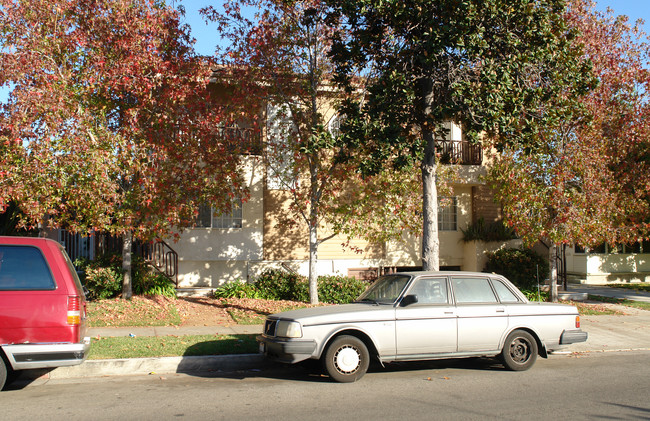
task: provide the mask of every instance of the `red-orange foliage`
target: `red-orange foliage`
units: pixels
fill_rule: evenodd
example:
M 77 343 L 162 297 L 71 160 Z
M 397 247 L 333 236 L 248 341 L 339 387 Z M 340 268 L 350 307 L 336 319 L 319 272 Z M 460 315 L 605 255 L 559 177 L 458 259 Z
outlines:
M 23 224 L 33 224 L 46 216 L 52 226 L 64 226 L 73 230 L 101 229 L 117 233 L 132 231 L 136 236 L 163 235 L 191 221 L 198 203 L 206 199 L 224 207 L 228 201 L 226 193 L 242 189 L 237 173 L 238 159 L 215 129 L 223 120 L 222 109 L 210 103 L 207 85 L 211 69 L 210 64 L 195 56 L 187 29 L 181 25 L 176 11 L 157 0 L 24 0 L 19 2 L 2 0 L 0 4 L 0 70 L 0 84 L 11 89 L 10 96 L 0 115 L 0 206 L 15 200 L 27 217 Z
M 584 112 L 556 127 L 549 128 L 544 146 L 533 155 L 515 150 L 506 151 L 497 162 L 492 173 L 492 184 L 497 190 L 509 222 L 529 242 L 545 237 L 556 243 L 574 242 L 592 246 L 602 243 L 631 242 L 648 237 L 650 228 L 650 112 L 650 74 L 648 68 L 650 53 L 647 35 L 640 30 L 639 25 L 629 26 L 627 18 L 596 11 L 592 0 L 571 0 L 566 16 L 571 26 L 580 32 L 575 41 L 583 46 L 585 58 L 592 63 L 592 72 L 599 82 L 598 86 L 583 98 Z

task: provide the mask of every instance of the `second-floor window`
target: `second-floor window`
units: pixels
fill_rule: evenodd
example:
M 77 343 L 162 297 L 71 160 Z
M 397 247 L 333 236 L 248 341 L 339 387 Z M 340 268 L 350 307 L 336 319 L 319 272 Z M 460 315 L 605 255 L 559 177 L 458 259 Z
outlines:
M 439 231 L 457 231 L 457 197 L 440 197 L 438 203 L 438 227 Z
M 242 228 L 243 218 L 242 202 L 241 198 L 232 199 L 231 206 L 231 211 L 226 213 L 220 212 L 209 204 L 199 205 L 199 213 L 196 219 L 195 226 L 197 228 L 238 229 Z

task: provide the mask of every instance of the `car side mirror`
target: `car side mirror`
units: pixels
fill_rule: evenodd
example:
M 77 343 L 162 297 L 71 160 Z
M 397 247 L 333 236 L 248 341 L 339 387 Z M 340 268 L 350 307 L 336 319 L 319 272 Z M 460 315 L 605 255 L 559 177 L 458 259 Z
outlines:
M 400 305 L 401 307 L 405 307 L 418 302 L 418 296 L 416 295 L 410 294 L 412 295 L 406 295 L 406 296 L 402 298 Z

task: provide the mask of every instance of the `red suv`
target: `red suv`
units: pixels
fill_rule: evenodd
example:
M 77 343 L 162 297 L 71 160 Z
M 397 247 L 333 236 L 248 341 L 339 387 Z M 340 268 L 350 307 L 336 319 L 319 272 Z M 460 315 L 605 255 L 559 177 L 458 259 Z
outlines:
M 87 335 L 85 294 L 74 267 L 65 251 L 59 243 L 49 239 L 25 237 L 0 237 L 0 390 L 4 386 L 6 379 L 18 370 L 76 365 L 84 362 L 90 348 L 90 339 Z

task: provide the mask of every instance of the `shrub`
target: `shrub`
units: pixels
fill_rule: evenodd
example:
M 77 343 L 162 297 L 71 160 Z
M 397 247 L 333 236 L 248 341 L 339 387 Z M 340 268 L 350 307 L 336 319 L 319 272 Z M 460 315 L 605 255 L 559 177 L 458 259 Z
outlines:
M 369 284 L 365 282 L 352 277 L 336 276 L 322 276 L 318 278 L 318 292 L 320 301 L 325 303 L 340 304 L 350 303 L 357 299 L 360 294 L 365 291 Z
M 214 292 L 214 298 L 250 298 L 252 299 L 261 298 L 261 294 L 255 285 L 246 283 L 246 282 L 239 280 L 227 283 L 218 288 Z
M 537 288 L 537 274 L 539 269 L 539 278 L 540 282 L 547 278 L 549 270 L 548 261 L 531 249 L 502 249 L 492 253 L 487 253 L 488 259 L 484 272 L 496 273 L 504 276 L 516 285 L 519 289 L 532 290 Z
M 255 287 L 262 299 L 301 301 L 305 302 L 309 300 L 309 292 L 308 283 L 305 277 L 292 273 L 288 273 L 281 270 L 270 270 L 263 273 L 255 282 Z
M 146 273 L 138 273 L 133 280 L 133 289 L 135 294 L 140 295 L 146 295 L 153 296 L 158 295 L 172 298 L 176 298 L 176 289 L 174 284 L 164 275 L 160 273 L 144 272 Z
M 463 236 L 463 242 L 478 241 L 483 241 L 487 242 L 498 241 L 506 241 L 517 238 L 517 237 L 513 229 L 506 226 L 500 220 L 486 225 L 486 224 L 483 218 L 479 218 L 476 222 L 470 225 L 465 229 L 461 229 Z
M 83 281 L 88 293 L 88 299 L 91 300 L 114 298 L 121 294 L 123 277 L 121 272 L 117 271 L 111 267 L 96 267 L 88 266 L 85 270 Z
M 75 260 L 74 265 L 81 273 L 80 278 L 88 292 L 88 299 L 92 300 L 112 298 L 119 296 L 122 290 L 123 275 L 122 270 L 122 260 L 121 255 L 112 253 L 99 256 L 93 261 L 83 258 Z M 176 296 L 176 292 L 174 284 L 162 274 L 152 272 L 142 257 L 134 255 L 131 266 L 132 270 L 133 292 L 138 295 L 161 295 L 172 298 Z
M 274 300 L 284 300 L 309 302 L 309 287 L 308 280 L 302 276 L 278 270 L 270 270 L 261 275 L 252 285 L 258 296 L 251 296 L 247 284 L 234 285 L 228 284 L 219 290 L 219 297 L 232 297 L 243 298 L 234 295 L 238 293 L 248 293 L 247 298 L 258 298 Z M 335 276 L 320 276 L 318 280 L 318 291 L 320 302 L 339 304 L 353 302 L 367 287 L 367 283 L 351 277 Z M 221 294 L 228 294 L 227 296 Z
M 529 301 L 537 301 L 544 302 L 549 301 L 549 292 L 545 291 L 538 291 L 536 287 L 535 289 L 531 290 L 521 290 L 521 291 L 526 297 Z

